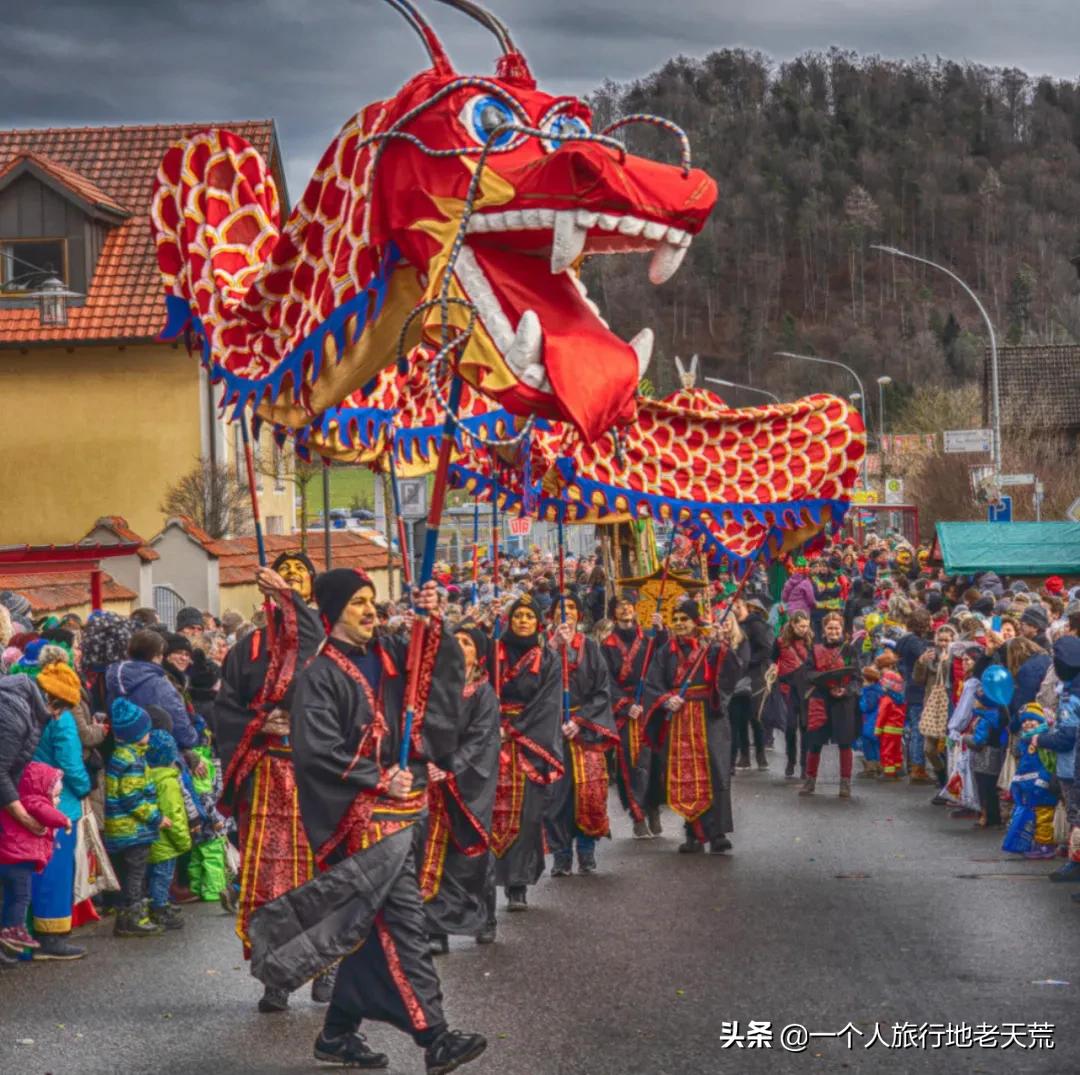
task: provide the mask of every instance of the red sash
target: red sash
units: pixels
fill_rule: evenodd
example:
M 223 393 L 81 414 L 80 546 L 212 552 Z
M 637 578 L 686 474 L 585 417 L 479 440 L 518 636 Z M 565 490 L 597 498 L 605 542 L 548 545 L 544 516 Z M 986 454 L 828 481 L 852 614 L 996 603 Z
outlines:
M 810 695 L 807 708 L 807 727 L 809 731 L 815 731 L 827 724 L 828 716 L 825 694 L 827 688 L 823 686 L 815 686 Z M 813 649 L 813 664 L 815 671 L 822 672 L 843 668 L 846 664 L 842 646 L 831 648 L 821 645 L 815 645 Z
M 573 773 L 574 815 L 577 828 L 585 835 L 593 837 L 607 836 L 610 827 L 607 813 L 608 773 L 606 759 L 606 745 L 591 746 L 583 743 L 577 737 L 566 740 Z

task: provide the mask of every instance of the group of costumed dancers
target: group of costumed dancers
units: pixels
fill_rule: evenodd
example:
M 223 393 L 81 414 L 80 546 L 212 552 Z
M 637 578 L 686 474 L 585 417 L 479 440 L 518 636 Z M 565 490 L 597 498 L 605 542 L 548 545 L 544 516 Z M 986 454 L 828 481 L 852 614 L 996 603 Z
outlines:
M 652 330 L 620 340 L 590 300 L 580 272 L 587 257 L 647 252 L 649 282 L 660 287 L 676 273 L 719 196 L 714 180 L 691 164 L 688 138 L 674 123 L 654 116 L 628 115 L 595 132 L 585 102 L 542 92 L 503 23 L 472 0 L 442 0 L 493 33 L 500 51 L 494 76 L 458 75 L 431 27 L 410 0 L 388 0 L 421 39 L 432 66 L 346 122 L 285 222 L 272 172 L 250 144 L 229 130 L 197 130 L 168 150 L 158 170 L 150 214 L 169 315 L 163 338 L 193 341 L 244 435 L 257 535 L 259 528 L 248 410 L 306 453 L 389 469 L 438 447 L 423 561 L 408 638 L 378 632 L 373 584 L 362 572 L 337 568 L 317 576 L 305 556 L 292 552 L 268 567 L 260 545 L 259 585 L 271 607 L 265 628 L 234 646 L 227 660 L 213 728 L 226 768 L 225 804 L 237 817 L 242 859 L 239 931 L 270 1012 L 307 981 L 329 1006 L 315 1058 L 358 1069 L 388 1066 L 360 1032 L 364 1020 L 386 1021 L 414 1038 L 432 1075 L 445 1075 L 483 1053 L 485 1038 L 447 1027 L 432 955 L 454 933 L 495 941 L 497 890 L 521 912 L 550 855 L 552 876 L 596 870 L 596 841 L 608 834 L 608 754 L 637 837 L 660 834 L 662 802 L 685 824 L 682 851 L 723 853 L 731 848 L 729 697 L 748 664 L 747 644 L 729 612 L 706 624 L 693 600 L 674 609 L 669 632 L 644 637 L 630 601 L 618 604 L 614 631 L 600 645 L 577 629 L 581 609 L 563 593 L 548 624 L 527 595 L 498 610 L 496 635 L 474 625 L 444 627 L 431 574 L 449 480 L 499 506 L 542 511 L 559 522 L 649 512 L 693 528 L 704 549 L 748 571 L 843 518 L 866 446 L 860 417 L 845 401 L 826 395 L 744 411 L 692 386 L 658 401 L 637 391 L 652 354 Z M 633 123 L 659 129 L 680 146 L 678 165 L 637 157 L 613 136 Z
M 550 857 L 552 877 L 565 875 L 595 873 L 597 839 L 610 836 L 608 753 L 613 752 L 620 794 L 637 838 L 660 835 L 663 802 L 684 821 L 683 853 L 731 849 L 730 730 L 725 706 L 748 663 L 748 647 L 733 616 L 704 626 L 697 601 L 683 600 L 674 612 L 671 632 L 642 632 L 632 599 L 617 602 L 614 628 L 602 644 L 579 630 L 580 609 L 573 595 L 564 595 L 565 619 L 546 624 L 529 594 L 518 597 L 505 612 L 505 631 L 463 621 L 450 630 L 433 614 L 438 600 L 433 582 L 416 592 L 417 613 L 429 616 L 421 654 L 411 663 L 407 640 L 377 628 L 375 587 L 362 571 L 343 568 L 317 574 L 304 553 L 288 552 L 257 575 L 258 585 L 274 604 L 272 622 L 231 649 L 212 721 L 226 773 L 224 799 L 238 819 L 242 863 L 237 930 L 265 985 L 260 1010 L 284 1010 L 290 991 L 312 978 L 314 996 L 331 1003 L 315 1057 L 378 1068 L 386 1058 L 370 1050 L 358 1030 L 363 1019 L 388 1020 L 426 1048 L 464 1055 L 481 1047 L 481 1036 L 447 1031 L 433 956 L 448 949 L 448 935 L 472 936 L 481 945 L 496 942 L 496 892 L 505 891 L 507 911 L 528 910 L 527 890 L 539 881 Z M 409 670 L 418 670 L 420 720 L 406 767 L 398 766 Z M 333 867 L 360 856 L 363 885 L 349 893 L 352 874 L 335 879 Z M 371 919 L 370 931 L 357 936 L 357 918 Z M 384 844 L 388 851 L 364 861 L 364 853 Z M 560 669 L 564 659 L 569 673 L 565 700 Z

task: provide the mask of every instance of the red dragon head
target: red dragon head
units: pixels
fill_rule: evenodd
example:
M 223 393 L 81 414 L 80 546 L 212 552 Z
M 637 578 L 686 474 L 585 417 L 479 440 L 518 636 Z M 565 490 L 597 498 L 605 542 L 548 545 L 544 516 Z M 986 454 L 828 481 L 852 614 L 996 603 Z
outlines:
M 272 180 L 253 149 L 229 131 L 201 131 L 170 150 L 159 170 L 152 213 L 174 335 L 195 315 L 215 377 L 225 380 L 230 403 L 256 403 L 264 416 L 299 427 L 367 383 L 405 347 L 422 342 L 416 361 L 465 331 L 469 338 L 453 355 L 463 379 L 513 413 L 569 420 L 587 441 L 635 416 L 635 390 L 652 351 L 652 332 L 646 328 L 628 343 L 613 334 L 587 295 L 577 273 L 584 256 L 652 250 L 649 277 L 657 285 L 673 276 L 716 201 L 716 184 L 690 165 L 684 136 L 681 168 L 632 156 L 607 135 L 590 133 L 591 113 L 579 99 L 542 94 L 501 22 L 467 0 L 446 0 L 495 32 L 503 51 L 494 78 L 457 75 L 430 27 L 406 0 L 389 0 L 422 36 L 433 64 L 390 99 L 369 106 L 348 122 L 326 152 L 288 223 L 279 231 Z

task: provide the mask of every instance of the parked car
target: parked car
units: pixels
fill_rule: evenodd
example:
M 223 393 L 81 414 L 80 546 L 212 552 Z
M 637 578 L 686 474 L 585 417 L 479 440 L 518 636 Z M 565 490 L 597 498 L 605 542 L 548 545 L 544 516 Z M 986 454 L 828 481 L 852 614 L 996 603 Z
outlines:
M 375 521 L 375 513 L 369 509 L 363 508 L 355 508 L 350 513 L 350 517 L 355 520 L 368 521 Z

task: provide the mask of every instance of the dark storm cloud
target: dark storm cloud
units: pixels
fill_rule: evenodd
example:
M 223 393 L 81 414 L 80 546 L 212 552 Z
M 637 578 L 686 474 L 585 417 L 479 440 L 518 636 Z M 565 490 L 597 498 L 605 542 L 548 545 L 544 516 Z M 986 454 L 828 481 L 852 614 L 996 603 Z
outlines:
M 392 92 L 422 65 L 424 55 L 418 40 L 391 7 L 377 0 L 56 0 L 46 3 L 0 0 L 0 126 L 31 126 L 125 122 L 224 120 L 272 116 L 278 120 L 293 196 L 341 123 L 361 105 Z M 607 78 L 626 80 L 648 73 L 673 54 L 701 55 L 715 48 L 738 46 L 759 49 L 778 60 L 833 45 L 890 56 L 939 55 L 1066 77 L 1080 75 L 1073 45 L 1080 35 L 1080 5 L 1074 0 L 842 0 L 690 0 L 674 4 L 651 0 L 489 0 L 507 22 L 546 90 L 584 94 Z M 461 15 L 429 0 L 416 0 L 440 32 L 460 71 L 490 73 L 496 51 L 491 37 Z

